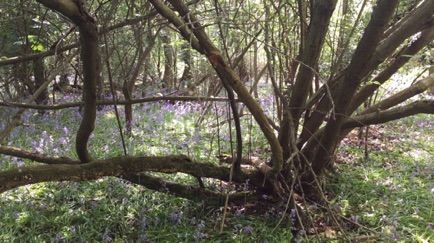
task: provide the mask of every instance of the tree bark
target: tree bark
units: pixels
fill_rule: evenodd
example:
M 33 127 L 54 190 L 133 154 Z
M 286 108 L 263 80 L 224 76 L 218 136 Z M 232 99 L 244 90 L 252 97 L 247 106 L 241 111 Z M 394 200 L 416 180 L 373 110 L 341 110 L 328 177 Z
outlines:
M 300 55 L 300 65 L 295 84 L 294 85 L 291 91 L 291 97 L 289 101 L 289 107 L 291 108 L 292 118 L 294 123 L 294 127 L 297 129 L 298 125 L 298 121 L 301 115 L 304 110 L 308 93 L 312 85 L 312 80 L 315 74 L 315 68 L 317 65 L 325 39 L 331 17 L 337 4 L 337 0 L 320 0 L 315 3 L 313 7 L 313 13 L 311 13 L 311 20 L 307 32 L 306 43 Z M 282 125 L 282 132 L 289 130 L 287 125 Z
M 143 50 L 142 48 L 143 48 L 141 44 L 139 46 L 140 50 L 139 51 L 139 56 L 137 59 L 136 65 L 132 71 L 132 73 L 130 77 L 124 81 L 123 86 L 123 90 L 124 96 L 126 101 L 130 101 L 133 99 L 132 95 L 134 88 L 135 83 L 139 75 L 140 71 L 143 67 L 145 60 L 149 57 L 150 53 L 151 52 L 154 45 L 154 40 L 152 39 L 151 38 L 150 42 L 147 47 Z M 125 104 L 125 113 L 126 125 L 127 133 L 131 134 L 131 128 L 133 120 L 133 112 L 132 103 L 129 103 Z M 142 41 L 140 40 L 138 39 L 138 41 Z
M 163 87 L 169 91 L 173 90 L 174 88 L 175 75 L 174 74 L 174 68 L 176 64 L 175 62 L 174 53 L 173 49 L 171 45 L 171 39 L 168 33 L 162 32 L 160 32 L 160 38 L 162 42 L 164 57 L 164 71 L 163 75 L 162 82 Z
M 312 162 L 312 171 L 308 171 L 304 179 L 306 187 L 308 193 L 312 192 L 311 187 L 314 183 L 315 177 L 320 174 L 327 164 L 329 163 L 337 144 L 337 135 L 345 118 L 346 111 L 354 93 L 362 80 L 371 70 L 366 68 L 367 62 L 371 59 L 376 47 L 380 41 L 383 33 L 397 5 L 398 0 L 379 0 L 374 10 L 370 21 L 356 49 L 353 57 L 347 69 L 343 84 L 341 86 L 335 108 L 336 116 L 335 120 L 330 120 L 327 124 L 319 142 L 320 145 L 315 152 Z
M 66 159 L 64 164 L 53 164 L 38 166 L 32 166 L 5 171 L 0 171 L 0 193 L 20 186 L 42 182 L 55 181 L 80 181 L 93 180 L 108 176 L 122 176 L 149 171 L 167 173 L 174 173 L 178 172 L 185 173 L 198 177 L 203 177 L 212 178 L 229 181 L 230 168 L 209 163 L 191 161 L 188 157 L 181 155 L 173 156 L 128 156 L 116 157 L 103 160 L 95 160 L 90 163 L 70 164 L 65 164 L 72 162 Z M 232 180 L 239 183 L 243 183 L 247 180 L 253 184 L 262 187 L 264 176 L 257 172 L 243 168 L 238 174 L 233 176 Z M 13 154 L 19 156 L 19 150 Z M 46 161 L 53 161 L 48 156 Z M 61 157 L 58 162 L 62 159 Z
M 49 8 L 62 14 L 68 18 L 79 27 L 80 41 L 82 44 L 81 53 L 81 57 L 83 68 L 83 94 L 84 108 L 82 121 L 77 132 L 76 141 L 76 151 L 79 158 L 84 164 L 92 160 L 87 147 L 89 138 L 94 129 L 96 116 L 97 85 L 96 83 L 98 79 L 98 63 L 99 59 L 98 46 L 98 33 L 96 24 L 94 19 L 85 11 L 84 6 L 81 1 L 65 0 L 59 0 L 55 1 L 49 0 L 39 0 L 37 1 Z

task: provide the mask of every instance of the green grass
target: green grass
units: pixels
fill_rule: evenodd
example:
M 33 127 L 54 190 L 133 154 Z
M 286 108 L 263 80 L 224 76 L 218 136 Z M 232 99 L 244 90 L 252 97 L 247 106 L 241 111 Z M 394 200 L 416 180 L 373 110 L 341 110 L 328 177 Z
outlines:
M 339 164 L 340 175 L 332 182 L 327 187 L 336 194 L 335 203 L 343 215 L 350 217 L 357 217 L 360 224 L 370 229 L 358 228 L 356 233 L 375 234 L 382 236 L 384 240 L 402 242 L 429 242 L 434 240 L 434 186 L 433 182 L 434 176 L 434 138 L 431 126 L 416 126 L 424 121 L 430 121 L 429 117 L 421 115 L 415 118 L 404 119 L 379 129 L 384 131 L 384 137 L 369 153 L 369 158 L 364 160 L 363 147 L 351 146 L 343 146 L 353 154 L 355 160 L 345 161 Z
M 200 239 L 227 242 L 255 242 L 265 240 L 277 242 L 290 238 L 290 232 L 280 229 L 274 234 L 269 234 L 276 224 L 278 216 L 269 216 L 264 220 L 264 216 L 259 216 L 244 214 L 237 216 L 231 214 L 222 233 L 219 233 L 221 214 L 221 210 L 206 207 L 161 193 L 149 191 L 140 187 L 134 186 L 115 178 L 108 178 L 95 182 L 73 183 L 47 183 L 28 186 L 6 193 L 2 196 L 0 204 L 1 212 L 0 242 L 49 242 L 53 241 L 84 242 L 90 241 L 95 242 L 109 241 L 118 242 L 144 242 L 148 240 L 156 242 L 193 242 Z
M 175 197 L 169 194 L 151 191 L 116 178 L 105 178 L 97 181 L 85 182 L 43 183 L 21 187 L 0 195 L 0 242 L 203 242 L 289 242 L 292 237 L 287 219 L 278 224 L 285 205 L 249 207 L 231 207 L 223 230 L 220 231 L 222 208 L 212 208 Z M 376 129 L 380 136 L 369 139 L 369 159 L 364 159 L 363 148 L 351 143 L 344 144 L 341 149 L 347 153 L 336 166 L 341 173 L 327 180 L 326 189 L 331 196 L 331 205 L 341 216 L 357 220 L 357 225 L 342 223 L 350 238 L 362 235 L 373 235 L 383 242 L 433 242 L 434 204 L 433 178 L 434 172 L 434 139 L 429 116 L 420 115 L 414 118 L 404 119 Z M 161 155 L 183 153 L 200 160 L 216 162 L 215 156 L 218 152 L 216 122 L 212 115 L 202 120 L 207 131 L 198 130 L 195 125 L 200 115 L 180 105 L 171 106 L 159 104 L 150 108 L 140 107 L 136 110 L 132 136 L 125 139 L 129 154 Z M 35 113 L 26 113 L 25 120 L 26 126 L 18 127 L 11 136 L 10 145 L 38 150 L 48 154 L 72 156 L 74 135 L 79 123 L 78 113 L 72 109 L 41 116 Z M 91 142 L 93 156 L 100 158 L 122 155 L 122 149 L 113 111 L 100 111 L 95 132 Z M 264 147 L 265 141 L 258 129 L 254 128 L 251 133 L 253 149 Z M 17 167 L 17 161 L 7 156 L 0 156 L 0 166 L 4 170 Z M 220 127 L 220 139 L 228 141 L 227 126 Z M 173 180 L 188 182 L 193 179 L 176 173 Z M 226 154 L 230 148 L 226 141 L 219 151 Z M 325 241 L 331 240 L 322 232 L 319 237 Z M 247 127 L 250 120 L 243 118 L 243 128 Z M 196 103 L 195 111 L 205 109 Z M 315 216 L 322 221 L 324 212 Z M 20 163 L 35 164 L 24 159 Z M 309 241 L 318 240 L 310 236 Z

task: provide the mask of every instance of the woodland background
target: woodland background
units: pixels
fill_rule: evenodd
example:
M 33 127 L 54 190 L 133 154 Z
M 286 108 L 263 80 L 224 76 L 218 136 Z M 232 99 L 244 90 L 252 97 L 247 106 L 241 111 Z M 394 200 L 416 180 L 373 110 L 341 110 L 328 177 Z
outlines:
M 2 116 L 0 127 L 0 212 L 4 212 L 0 225 L 0 239 L 7 241 L 72 241 L 88 239 L 110 241 L 210 240 L 261 241 L 320 241 L 324 239 L 354 241 L 386 239 L 394 241 L 428 241 L 433 238 L 432 189 L 434 143 L 432 129 L 434 71 L 433 66 L 434 0 L 405 0 L 353 1 L 349 0 L 229 1 L 132 0 L 118 1 L 39 0 L 35 1 L 1 1 L 0 6 L 0 109 Z

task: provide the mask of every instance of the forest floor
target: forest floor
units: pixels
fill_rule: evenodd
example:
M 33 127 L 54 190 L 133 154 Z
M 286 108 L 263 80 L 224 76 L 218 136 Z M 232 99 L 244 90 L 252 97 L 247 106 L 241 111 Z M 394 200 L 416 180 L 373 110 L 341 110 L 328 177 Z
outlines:
M 0 195 L 0 242 L 206 242 L 288 242 L 292 239 L 291 224 L 284 203 L 266 206 L 260 203 L 249 202 L 244 205 L 230 206 L 225 223 L 221 224 L 224 208 L 215 208 L 174 197 L 169 194 L 151 191 L 118 178 L 106 178 L 90 182 L 41 183 L 18 188 Z M 335 173 L 327 174 L 324 187 L 332 214 L 320 205 L 308 204 L 318 234 L 312 236 L 309 231 L 297 237 L 296 242 L 339 242 L 351 240 L 355 242 L 433 242 L 434 238 L 434 125 L 432 117 L 419 115 L 387 124 L 369 127 L 368 137 L 356 130 L 346 138 L 340 148 L 334 168 Z M 217 131 L 214 118 L 203 118 L 201 114 L 191 115 L 194 110 L 204 110 L 201 104 L 180 104 L 158 103 L 154 105 L 137 106 L 135 114 L 136 123 L 132 135 L 126 141 L 128 149 L 132 154 L 146 153 L 154 155 L 183 153 L 195 159 L 214 161 L 218 153 L 228 152 L 228 147 L 217 148 L 217 139 L 227 141 L 228 133 L 224 125 Z M 42 115 L 35 112 L 27 112 L 24 117 L 24 125 L 16 129 L 11 136 L 9 145 L 60 156 L 73 156 L 73 141 L 80 115 L 74 108 Z M 109 110 L 101 110 L 98 115 L 97 127 L 91 142 L 91 149 L 96 157 L 110 157 L 122 154 L 114 113 Z M 248 131 L 251 151 L 259 151 L 266 144 L 253 125 Z M 34 163 L 6 156 L 0 156 L 0 169 L 4 170 Z M 173 180 L 190 182 L 195 180 L 183 174 L 174 174 Z M 224 118 L 226 110 L 212 107 L 211 111 Z M 204 181 L 208 187 L 217 187 L 215 180 Z M 337 220 L 346 233 L 342 235 L 335 224 Z M 13 110 L 1 108 L 4 115 L 13 114 Z M 208 128 L 204 130 L 196 129 L 198 124 Z M 247 182 L 242 186 L 248 187 Z

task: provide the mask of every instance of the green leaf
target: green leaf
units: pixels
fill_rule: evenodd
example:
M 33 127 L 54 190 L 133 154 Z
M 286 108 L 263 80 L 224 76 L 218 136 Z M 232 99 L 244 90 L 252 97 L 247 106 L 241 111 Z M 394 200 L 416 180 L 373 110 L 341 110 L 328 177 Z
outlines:
M 31 50 L 38 51 L 43 51 L 44 49 L 43 45 L 41 44 L 32 44 L 31 48 L 33 49 Z

